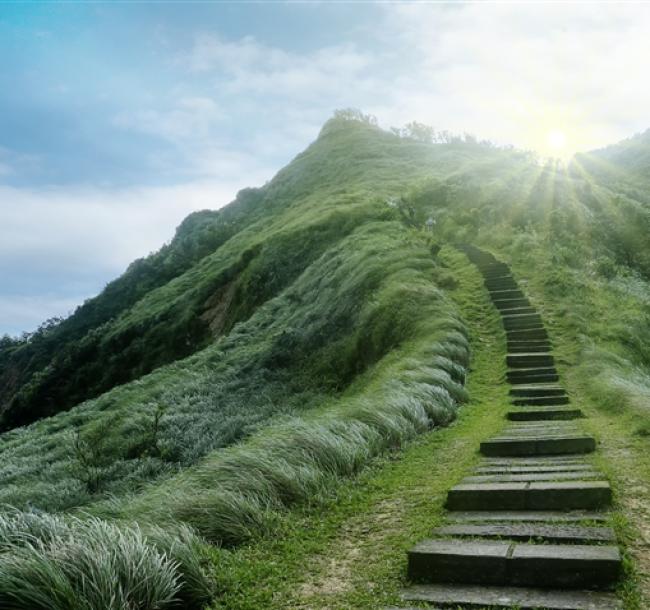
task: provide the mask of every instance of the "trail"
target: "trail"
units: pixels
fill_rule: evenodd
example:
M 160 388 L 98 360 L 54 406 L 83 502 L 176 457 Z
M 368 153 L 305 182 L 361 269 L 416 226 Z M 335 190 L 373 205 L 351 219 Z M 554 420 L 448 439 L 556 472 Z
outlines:
M 612 590 L 621 576 L 622 562 L 614 531 L 606 525 L 612 498 L 611 486 L 602 473 L 593 467 L 588 455 L 596 451 L 595 439 L 584 432 L 580 424 L 583 413 L 573 406 L 559 379 L 550 341 L 541 316 L 518 286 L 507 265 L 473 246 L 464 246 L 463 250 L 480 271 L 493 303 L 501 315 L 507 338 L 507 373 L 512 407 L 507 413 L 508 422 L 501 433 L 482 442 L 479 448 L 483 457 L 472 473 L 448 492 L 446 522 L 432 532 L 432 536 L 418 543 L 408 554 L 408 575 L 412 584 L 400 595 L 405 602 L 428 602 L 436 607 L 545 609 L 550 610 L 615 610 L 623 607 Z

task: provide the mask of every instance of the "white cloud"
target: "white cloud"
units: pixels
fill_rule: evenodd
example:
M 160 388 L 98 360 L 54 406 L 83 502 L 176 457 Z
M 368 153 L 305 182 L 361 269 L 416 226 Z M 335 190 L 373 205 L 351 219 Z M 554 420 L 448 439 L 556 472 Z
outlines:
M 612 142 L 648 126 L 647 109 L 650 104 L 650 88 L 646 74 L 645 58 L 650 55 L 650 6 L 599 4 L 529 4 L 466 3 L 455 5 L 392 5 L 386 8 L 386 23 L 382 34 L 390 38 L 406 69 L 401 70 L 391 97 L 380 107 L 394 122 L 413 118 L 459 130 L 472 131 L 482 136 L 526 146 L 534 146 L 540 129 L 548 129 L 554 122 L 573 134 L 579 147 L 588 148 Z
M 174 106 L 166 110 L 153 109 L 128 112 L 123 112 L 114 118 L 114 123 L 117 127 L 129 129 L 161 137 L 173 141 L 192 139 L 203 139 L 210 135 L 213 129 L 225 116 L 214 100 L 207 97 L 195 96 L 197 97 L 181 97 Z
M 228 182 L 198 182 L 166 187 L 150 187 L 109 190 L 88 187 L 69 189 L 28 189 L 0 186 L 0 274 L 8 274 L 0 287 L 0 333 L 31 329 L 46 318 L 67 313 L 123 271 L 130 262 L 158 249 L 173 236 L 175 227 L 192 211 L 219 208 L 231 201 L 239 189 L 264 182 L 268 175 L 236 175 Z M 42 282 L 34 292 L 34 281 Z M 21 293 L 22 282 L 26 286 Z
M 237 177 L 227 183 L 198 182 L 166 187 L 149 187 L 108 190 L 87 187 L 71 189 L 26 189 L 0 186 L 0 260 L 41 261 L 43 266 L 67 266 L 73 272 L 76 265 L 117 272 L 134 259 L 157 249 L 173 236 L 174 229 L 188 213 L 202 209 L 217 209 L 232 200 L 239 189 L 257 182 L 253 177 Z M 257 176 L 259 182 L 264 180 L 263 176 Z
M 179 63 L 196 72 L 210 74 L 219 80 L 219 87 L 229 94 L 255 94 L 287 99 L 295 102 L 299 100 L 316 99 L 325 95 L 329 101 L 333 96 L 349 95 L 351 85 L 356 89 L 364 88 L 368 81 L 374 81 L 371 71 L 378 59 L 373 53 L 360 51 L 356 45 L 350 43 L 324 47 L 309 53 L 291 53 L 279 48 L 266 45 L 249 36 L 236 41 L 227 41 L 215 35 L 204 34 L 197 36 L 190 52 L 179 58 Z

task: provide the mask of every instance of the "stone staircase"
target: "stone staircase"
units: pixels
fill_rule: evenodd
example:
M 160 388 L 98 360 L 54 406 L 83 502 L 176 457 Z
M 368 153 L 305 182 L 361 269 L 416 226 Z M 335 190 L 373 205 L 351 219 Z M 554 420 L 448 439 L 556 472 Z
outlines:
M 616 610 L 623 607 L 612 591 L 621 573 L 621 558 L 613 530 L 607 526 L 607 510 L 612 501 L 610 483 L 585 457 L 597 449 L 594 438 L 584 433 L 580 425 L 581 411 L 571 405 L 565 389 L 560 385 L 549 338 L 541 316 L 519 288 L 508 267 L 488 253 L 467 245 L 463 250 L 481 272 L 492 301 L 501 314 L 507 338 L 507 371 L 512 406 L 502 433 L 481 443 L 482 459 L 474 471 L 448 492 L 446 524 L 431 531 L 431 537 L 416 544 L 408 553 L 408 577 L 413 584 L 402 592 L 402 600 L 433 608 L 504 608 L 562 610 Z

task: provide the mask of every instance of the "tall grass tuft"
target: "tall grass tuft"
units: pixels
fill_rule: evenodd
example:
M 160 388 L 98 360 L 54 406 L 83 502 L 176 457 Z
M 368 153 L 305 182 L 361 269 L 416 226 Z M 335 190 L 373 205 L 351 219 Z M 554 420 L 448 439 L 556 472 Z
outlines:
M 11 511 L 0 515 L 0 608 L 11 610 L 122 610 L 129 608 L 145 610 L 158 610 L 178 608 L 200 608 L 211 597 L 211 583 L 202 566 L 199 541 L 186 526 L 172 532 L 154 528 L 146 533 L 136 525 L 124 525 L 95 518 L 65 518 L 48 514 Z

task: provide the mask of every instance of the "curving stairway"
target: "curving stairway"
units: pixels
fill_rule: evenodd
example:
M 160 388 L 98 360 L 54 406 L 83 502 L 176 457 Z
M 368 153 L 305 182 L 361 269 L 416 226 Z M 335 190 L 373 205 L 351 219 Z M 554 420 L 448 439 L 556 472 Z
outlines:
M 504 431 L 480 444 L 482 459 L 474 471 L 448 492 L 446 524 L 433 530 L 430 538 L 417 543 L 408 553 L 408 577 L 413 584 L 402 592 L 404 602 L 428 603 L 433 608 L 501 608 L 563 610 L 615 610 L 623 607 L 612 592 L 621 571 L 621 559 L 613 530 L 606 525 L 612 490 L 604 477 L 585 457 L 597 449 L 594 438 L 584 433 L 580 425 L 581 411 L 573 407 L 559 380 L 548 335 L 540 315 L 516 283 L 507 265 L 497 260 L 493 255 L 469 245 L 461 248 L 481 272 L 493 303 L 501 314 L 507 338 L 507 376 L 512 404 Z

